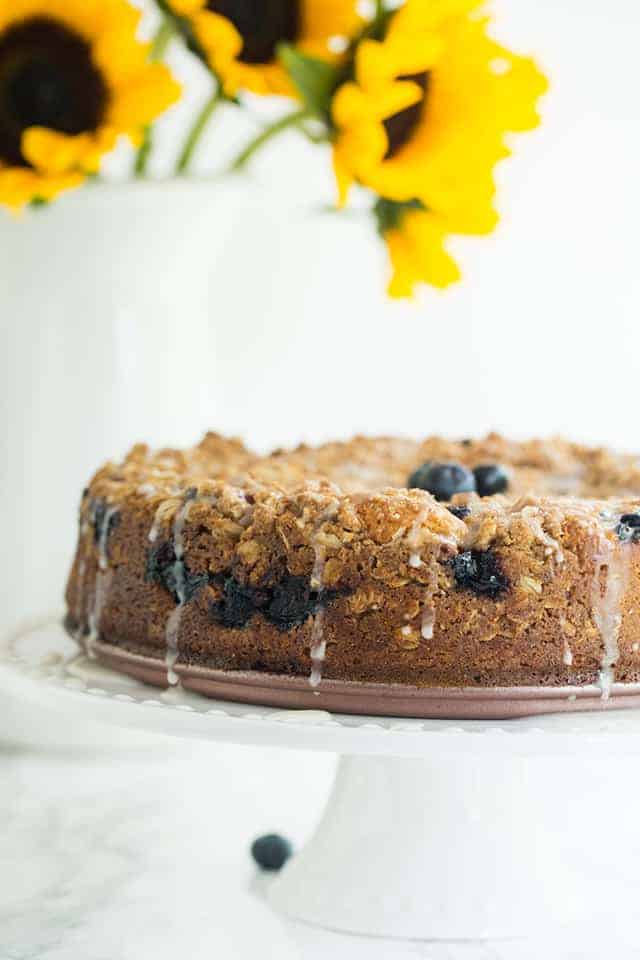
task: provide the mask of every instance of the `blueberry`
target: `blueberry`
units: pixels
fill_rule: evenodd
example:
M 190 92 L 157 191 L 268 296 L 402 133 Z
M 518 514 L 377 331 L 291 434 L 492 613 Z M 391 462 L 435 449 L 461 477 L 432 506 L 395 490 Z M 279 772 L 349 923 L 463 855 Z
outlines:
M 484 464 L 476 467 L 473 471 L 475 479 L 477 493 L 482 497 L 491 496 L 506 491 L 508 487 L 508 476 L 504 468 L 499 465 L 493 464 Z
M 190 600 L 198 590 L 209 582 L 209 576 L 205 573 L 195 573 L 190 570 L 184 561 L 176 558 L 174 547 L 171 541 L 165 541 L 150 550 L 147 556 L 145 577 L 148 582 L 158 583 L 171 593 L 176 603 L 184 603 Z
M 285 631 L 305 622 L 310 615 L 314 614 L 318 611 L 320 604 L 318 593 L 310 589 L 309 581 L 306 577 L 294 576 L 287 576 L 274 587 L 272 596 L 264 612 L 267 619 L 275 625 L 280 631 Z
M 638 542 L 640 539 L 640 513 L 630 513 L 622 515 L 616 528 L 616 532 L 619 539 L 623 542 Z
M 292 854 L 293 850 L 291 844 L 286 838 L 276 834 L 268 834 L 258 838 L 252 843 L 251 852 L 253 859 L 261 869 L 269 871 L 279 871 Z
M 230 576 L 225 579 L 220 578 L 215 580 L 221 588 L 223 595 L 221 599 L 210 604 L 209 613 L 214 622 L 228 628 L 241 628 L 247 625 L 254 613 L 259 612 L 280 631 L 286 631 L 305 622 L 308 618 L 334 599 L 339 594 L 336 590 L 318 592 L 311 589 L 308 578 L 288 575 L 272 587 L 261 589 L 243 585 Z
M 452 505 L 447 507 L 448 511 L 457 518 L 461 520 L 466 519 L 470 515 L 471 511 L 469 507 L 462 505 Z
M 431 493 L 438 500 L 443 501 L 450 500 L 456 493 L 470 492 L 475 490 L 475 480 L 471 471 L 459 464 L 426 462 L 412 473 L 408 481 L 408 487 L 422 489 Z
M 455 579 L 458 585 L 463 588 L 469 589 L 478 594 L 496 598 L 508 588 L 509 583 L 502 571 L 497 557 L 491 550 L 483 551 L 470 550 L 462 553 L 453 558 L 451 562 Z
M 145 579 L 149 582 L 154 582 L 165 586 L 164 582 L 166 569 L 176 562 L 176 558 L 174 548 L 171 541 L 163 541 L 152 548 L 147 554 Z
M 250 587 L 241 584 L 232 577 L 228 577 L 223 584 L 223 596 L 221 600 L 211 603 L 209 607 L 209 613 L 213 621 L 226 628 L 243 628 L 251 618 L 256 610 L 256 602 L 257 598 L 254 590 Z

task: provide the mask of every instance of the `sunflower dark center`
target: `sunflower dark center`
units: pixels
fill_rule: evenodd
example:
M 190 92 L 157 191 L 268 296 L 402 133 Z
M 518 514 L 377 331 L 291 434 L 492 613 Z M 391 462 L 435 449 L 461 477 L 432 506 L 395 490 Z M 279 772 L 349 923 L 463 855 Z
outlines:
M 95 130 L 102 120 L 107 100 L 107 90 L 101 74 L 93 64 L 90 46 L 81 37 L 65 26 L 48 17 L 35 17 L 20 22 L 0 33 L 0 160 L 10 165 L 28 165 L 21 151 L 22 132 L 32 126 L 43 126 L 59 132 L 72 135 Z
M 299 0 L 208 0 L 206 8 L 223 16 L 231 21 L 243 38 L 243 46 L 239 59 L 247 64 L 263 64 L 274 60 L 277 44 L 293 42 L 297 39 L 300 23 Z
M 419 86 L 422 91 L 422 96 L 419 101 L 389 117 L 384 122 L 384 126 L 388 140 L 388 147 L 384 159 L 387 160 L 393 158 L 410 139 L 419 120 L 427 97 L 429 84 L 429 72 L 424 72 L 416 74 L 399 76 L 397 80 L 406 81 L 411 81 Z

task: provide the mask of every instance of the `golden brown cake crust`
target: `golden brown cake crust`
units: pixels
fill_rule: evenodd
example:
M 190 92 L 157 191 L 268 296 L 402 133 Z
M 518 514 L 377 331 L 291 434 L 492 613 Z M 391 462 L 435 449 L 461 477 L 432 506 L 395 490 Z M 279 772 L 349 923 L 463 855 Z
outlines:
M 197 447 L 182 452 L 135 446 L 122 463 L 104 465 L 82 496 L 78 547 L 67 587 L 68 627 L 90 647 L 98 640 L 166 662 L 170 675 L 175 662 L 306 676 L 315 684 L 326 678 L 434 686 L 600 684 L 605 696 L 612 682 L 640 679 L 640 550 L 634 530 L 620 519 L 640 512 L 640 468 L 636 457 L 580 446 L 557 438 L 514 443 L 494 434 L 479 440 L 365 438 L 256 456 L 239 442 L 208 433 Z M 475 493 L 458 494 L 447 504 L 421 489 L 407 489 L 409 475 L 423 463 L 500 464 L 509 479 L 506 493 L 482 498 Z

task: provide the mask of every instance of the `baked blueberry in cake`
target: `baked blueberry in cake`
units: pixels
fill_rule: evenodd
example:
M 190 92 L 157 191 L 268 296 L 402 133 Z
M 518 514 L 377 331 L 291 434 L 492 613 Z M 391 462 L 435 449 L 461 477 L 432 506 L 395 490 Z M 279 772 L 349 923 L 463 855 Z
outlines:
M 316 689 L 329 680 L 439 687 L 598 685 L 606 698 L 613 683 L 640 680 L 640 460 L 556 439 L 513 442 L 495 434 L 476 440 L 365 438 L 256 456 L 237 441 L 210 433 L 193 449 L 153 451 L 138 444 L 121 463 L 108 463 L 94 476 L 81 501 L 79 542 L 67 589 L 67 626 L 92 655 L 118 649 L 164 667 L 163 683 L 177 680 L 182 670 L 197 668 L 307 678 Z

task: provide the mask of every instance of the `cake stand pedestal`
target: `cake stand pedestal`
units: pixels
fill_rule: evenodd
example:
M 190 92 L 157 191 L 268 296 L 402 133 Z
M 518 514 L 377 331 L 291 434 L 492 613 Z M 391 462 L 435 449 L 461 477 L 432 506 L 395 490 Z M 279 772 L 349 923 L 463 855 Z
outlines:
M 314 836 L 265 889 L 267 900 L 281 915 L 331 930 L 404 940 L 455 941 L 495 941 L 539 935 L 542 930 L 576 929 L 593 910 L 609 903 L 616 917 L 634 919 L 640 890 L 632 855 L 620 856 L 615 876 L 584 868 L 586 847 L 606 843 L 608 827 L 622 801 L 633 804 L 638 795 L 635 765 L 623 761 L 640 749 L 640 712 L 627 710 L 500 721 L 401 720 L 334 715 L 319 711 L 292 711 L 209 700 L 178 690 L 160 692 L 85 659 L 55 620 L 18 631 L 0 644 L 0 686 L 21 697 L 82 720 L 87 716 L 112 724 L 183 737 L 331 751 L 341 754 L 336 780 L 324 814 Z M 601 763 L 603 774 L 597 791 L 587 787 L 586 775 Z M 619 781 L 610 775 L 610 764 L 625 777 Z M 549 772 L 549 758 L 555 758 L 553 781 Z

